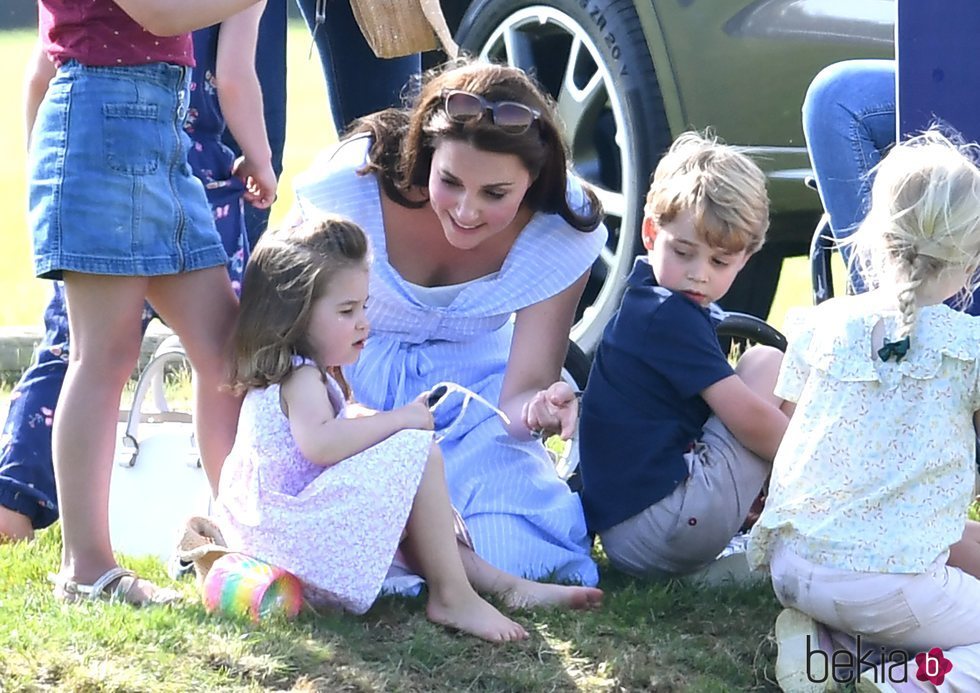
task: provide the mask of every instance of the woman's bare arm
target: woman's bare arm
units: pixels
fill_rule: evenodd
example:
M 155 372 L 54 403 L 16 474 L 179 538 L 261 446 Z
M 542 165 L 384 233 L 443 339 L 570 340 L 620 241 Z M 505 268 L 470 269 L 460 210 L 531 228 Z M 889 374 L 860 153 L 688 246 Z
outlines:
M 500 407 L 512 421 L 507 432 L 519 439 L 527 439 L 530 435 L 529 429 L 540 429 L 547 433 L 558 433 L 567 438 L 573 433 L 577 422 L 578 404 L 572 387 L 558 383 L 569 341 L 569 335 L 576 307 L 589 277 L 587 272 L 570 286 L 555 296 L 521 310 L 517 313 L 512 344 L 500 398 Z

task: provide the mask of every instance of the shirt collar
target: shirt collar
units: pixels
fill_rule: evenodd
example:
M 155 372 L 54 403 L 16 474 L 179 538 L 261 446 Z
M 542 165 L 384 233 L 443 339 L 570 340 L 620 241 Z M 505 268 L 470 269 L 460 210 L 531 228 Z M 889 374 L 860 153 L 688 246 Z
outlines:
M 632 287 L 651 286 L 656 287 L 657 285 L 648 258 L 643 255 L 635 257 L 634 266 L 627 280 L 628 285 Z
M 644 254 L 635 258 L 634 266 L 628 278 L 627 283 L 629 287 L 645 287 L 652 288 L 655 293 L 665 300 L 675 293 L 657 284 L 648 259 Z M 726 312 L 714 302 L 705 307 L 695 304 L 686 297 L 681 297 L 705 312 L 714 321 L 719 322 L 726 317 Z

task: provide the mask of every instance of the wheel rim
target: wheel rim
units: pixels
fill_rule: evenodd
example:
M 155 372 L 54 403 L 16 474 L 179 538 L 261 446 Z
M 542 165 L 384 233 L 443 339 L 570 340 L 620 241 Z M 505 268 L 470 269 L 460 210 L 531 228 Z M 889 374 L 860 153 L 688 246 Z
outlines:
M 556 100 L 577 173 L 592 185 L 605 210 L 609 238 L 593 270 L 584 300 L 577 313 L 571 336 L 586 352 L 592 352 L 600 337 L 603 326 L 618 306 L 618 299 L 634 257 L 633 229 L 637 228 L 639 204 L 631 198 L 630 184 L 635 176 L 634 151 L 624 117 L 625 104 L 614 88 L 613 77 L 603 62 L 597 44 L 572 17 L 554 8 L 537 5 L 519 10 L 505 17 L 478 51 L 483 59 L 512 65 L 533 74 Z

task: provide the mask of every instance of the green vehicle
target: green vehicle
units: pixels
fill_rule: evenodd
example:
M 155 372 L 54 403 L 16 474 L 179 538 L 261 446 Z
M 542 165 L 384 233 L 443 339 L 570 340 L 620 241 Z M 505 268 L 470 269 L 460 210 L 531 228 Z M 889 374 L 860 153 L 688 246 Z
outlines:
M 643 201 L 653 167 L 674 137 L 686 129 L 711 127 L 723 141 L 746 148 L 768 174 L 773 213 L 769 244 L 746 266 L 722 307 L 766 317 L 785 256 L 805 254 L 821 211 L 818 195 L 803 184 L 810 170 L 802 132 L 800 109 L 807 86 L 819 69 L 842 58 L 893 57 L 895 0 L 529 0 L 441 0 L 460 45 L 474 53 L 531 71 L 557 101 L 572 148 L 575 167 L 596 189 L 606 208 L 610 237 L 605 251 L 595 266 L 572 336 L 585 352 L 592 353 L 607 321 L 616 309 L 634 256 L 642 250 L 639 232 Z

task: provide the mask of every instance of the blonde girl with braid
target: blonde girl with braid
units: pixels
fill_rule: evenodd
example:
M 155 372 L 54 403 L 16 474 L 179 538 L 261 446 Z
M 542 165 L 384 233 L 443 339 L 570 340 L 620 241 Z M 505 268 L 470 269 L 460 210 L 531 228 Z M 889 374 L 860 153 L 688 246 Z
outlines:
M 980 525 L 966 519 L 976 476 L 976 429 L 980 407 L 980 321 L 945 304 L 977 289 L 980 259 L 980 150 L 932 130 L 896 146 L 875 172 L 870 213 L 852 239 L 854 254 L 870 284 L 868 293 L 837 298 L 791 316 L 787 322 L 789 344 L 774 393 L 796 407 L 775 459 L 766 506 L 749 539 L 749 562 L 770 569 L 775 594 L 785 608 L 776 620 L 777 679 L 785 691 L 824 691 L 849 674 L 827 668 L 837 650 L 851 649 L 856 666 L 851 672 L 859 691 L 980 690 L 980 529 Z M 860 670 L 869 649 L 885 654 L 885 662 Z

